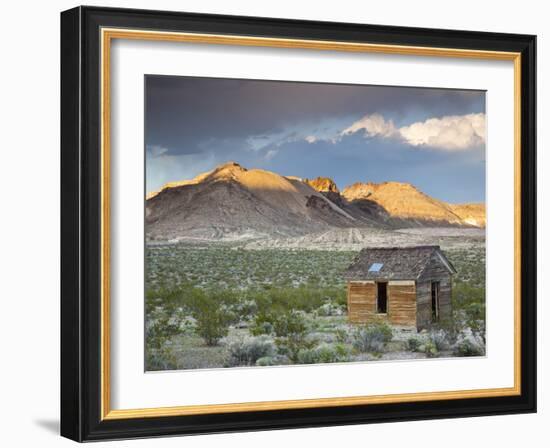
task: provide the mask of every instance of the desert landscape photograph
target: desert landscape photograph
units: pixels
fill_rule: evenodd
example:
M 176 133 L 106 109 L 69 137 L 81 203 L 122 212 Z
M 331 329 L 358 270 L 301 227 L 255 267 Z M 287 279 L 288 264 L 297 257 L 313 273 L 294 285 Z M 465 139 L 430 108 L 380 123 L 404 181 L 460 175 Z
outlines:
M 145 79 L 145 347 L 145 371 L 230 368 L 255 368 L 353 362 L 405 361 L 485 356 L 486 165 L 485 158 L 486 103 L 484 91 L 387 86 L 147 75 Z

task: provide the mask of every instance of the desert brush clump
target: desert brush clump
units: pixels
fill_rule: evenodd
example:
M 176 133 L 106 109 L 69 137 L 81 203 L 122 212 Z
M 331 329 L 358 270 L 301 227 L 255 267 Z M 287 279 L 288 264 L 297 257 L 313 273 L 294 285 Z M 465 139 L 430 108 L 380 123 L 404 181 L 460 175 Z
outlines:
M 189 290 L 181 293 L 182 305 L 195 320 L 195 328 L 196 334 L 200 336 L 208 346 L 214 346 L 218 344 L 220 340 L 228 334 L 230 325 L 238 321 L 239 317 L 232 308 L 237 301 L 236 295 L 230 291 L 206 292 L 198 288 L 192 288 Z
M 454 352 L 456 356 L 468 357 L 471 356 L 485 356 L 485 346 L 480 344 L 477 342 L 470 339 L 464 339 L 458 343 L 456 347 Z
M 275 335 L 275 342 L 278 348 L 279 353 L 287 357 L 294 363 L 298 363 L 298 355 L 301 350 L 313 348 L 317 341 L 310 336 L 310 323 L 306 315 L 303 311 L 293 310 L 289 312 L 281 314 L 273 323 L 273 331 Z
M 315 311 L 316 315 L 321 316 L 327 317 L 332 316 L 341 316 L 345 315 L 346 311 L 345 306 L 338 303 L 334 301 L 329 298 L 327 298 L 323 304 Z
M 420 346 L 420 351 L 424 352 L 428 358 L 438 357 L 439 351 L 436 345 L 433 341 L 429 339 L 424 344 Z
M 453 288 L 452 304 L 453 310 L 453 319 L 456 325 L 460 328 L 462 332 L 468 328 L 471 332 L 472 336 L 478 340 L 480 344 L 486 345 L 486 317 L 485 294 L 485 288 L 462 282 L 456 282 Z
M 251 366 L 256 365 L 257 361 L 262 358 L 270 358 L 276 355 L 276 347 L 273 338 L 264 335 L 256 337 L 252 336 L 246 337 L 242 337 L 225 341 L 228 351 L 228 358 L 225 366 L 229 367 L 240 366 Z
M 437 351 L 441 351 L 450 349 L 451 345 L 449 342 L 447 333 L 441 329 L 432 329 L 429 334 L 429 342 L 431 342 Z
M 275 307 L 271 310 L 261 309 L 254 319 L 250 327 L 251 334 L 256 335 L 270 335 L 274 337 L 275 343 L 280 354 L 288 357 L 291 361 L 296 362 L 299 350 L 306 348 L 310 348 L 317 342 L 311 336 L 312 325 L 310 320 L 304 311 L 295 309 L 285 310 L 279 307 Z
M 147 342 L 145 353 L 145 361 L 147 370 L 169 370 L 177 368 L 177 363 L 172 344 L 172 338 L 177 335 L 183 333 L 182 327 L 186 321 L 178 302 L 177 297 L 173 292 L 166 290 L 162 290 L 154 292 L 147 292 L 145 300 L 145 308 L 146 312 L 145 325 L 145 337 Z
M 297 362 L 300 364 L 334 363 L 339 362 L 345 362 L 350 360 L 350 351 L 348 347 L 343 344 L 333 344 L 323 343 L 313 348 L 300 350 L 297 355 Z
M 336 341 L 341 344 L 346 344 L 349 342 L 350 338 L 350 333 L 348 328 L 339 326 L 335 328 L 334 332 Z
M 387 343 L 392 340 L 393 334 L 391 327 L 385 323 L 372 323 L 356 328 L 352 335 L 352 342 L 353 346 L 357 351 L 361 352 L 382 353 Z
M 418 352 L 419 348 L 422 344 L 421 340 L 415 337 L 411 337 L 407 339 L 406 344 L 407 350 L 413 352 Z

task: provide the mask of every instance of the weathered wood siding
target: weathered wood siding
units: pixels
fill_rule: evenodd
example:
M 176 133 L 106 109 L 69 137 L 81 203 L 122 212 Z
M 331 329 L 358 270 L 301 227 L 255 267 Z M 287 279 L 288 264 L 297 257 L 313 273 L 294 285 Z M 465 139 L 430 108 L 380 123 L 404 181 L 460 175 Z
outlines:
M 452 310 L 451 298 L 452 292 L 452 276 L 435 253 L 417 281 L 417 329 L 421 330 L 430 326 L 432 322 L 431 282 L 440 282 L 439 297 L 439 320 L 445 319 L 451 316 Z
M 348 282 L 348 318 L 351 323 L 367 323 L 383 321 L 393 325 L 412 326 L 416 326 L 416 289 L 414 281 L 392 281 L 388 282 L 387 293 L 387 314 L 377 314 L 377 284 L 373 281 L 366 281 L 364 282 Z
M 452 277 L 448 274 L 446 278 L 441 280 L 440 286 L 439 303 L 439 319 L 446 319 L 451 317 L 452 313 L 452 305 L 451 301 L 452 289 Z
M 432 317 L 431 302 L 431 282 L 425 281 L 423 282 L 418 282 L 416 290 L 417 290 L 417 323 L 416 321 L 417 329 L 420 330 L 429 327 L 431 324 Z
M 366 282 L 348 282 L 348 318 L 351 323 L 364 323 L 372 321 L 376 313 L 376 285 L 374 281 L 368 281 Z
M 388 284 L 388 320 L 390 324 L 402 326 L 416 326 L 416 287 L 414 281 L 390 281 Z

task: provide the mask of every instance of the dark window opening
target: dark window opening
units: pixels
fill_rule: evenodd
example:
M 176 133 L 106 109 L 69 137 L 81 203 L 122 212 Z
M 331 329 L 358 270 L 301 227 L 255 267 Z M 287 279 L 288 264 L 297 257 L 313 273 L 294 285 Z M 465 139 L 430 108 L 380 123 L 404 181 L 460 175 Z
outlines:
M 387 283 L 385 282 L 378 282 L 377 285 L 377 313 L 383 313 L 383 314 L 387 313 Z
M 432 315 L 432 321 L 435 322 L 439 320 L 439 300 L 440 286 L 440 282 L 432 282 L 431 285 L 431 293 Z

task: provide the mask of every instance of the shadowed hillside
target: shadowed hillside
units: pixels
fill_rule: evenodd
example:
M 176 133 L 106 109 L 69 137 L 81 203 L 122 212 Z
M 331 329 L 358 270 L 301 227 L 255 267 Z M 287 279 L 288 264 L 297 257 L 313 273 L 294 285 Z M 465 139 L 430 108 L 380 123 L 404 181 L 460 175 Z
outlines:
M 483 204 L 463 205 L 453 205 L 431 198 L 410 184 L 393 182 L 377 183 L 357 183 L 345 188 L 341 193 L 331 178 L 321 177 L 311 180 L 283 176 L 273 172 L 257 169 L 247 169 L 234 162 L 228 162 L 192 179 L 167 184 L 160 191 L 149 194 L 146 203 L 146 235 L 148 240 L 167 241 L 241 241 L 274 238 L 295 238 L 326 233 L 339 235 L 340 229 L 358 229 L 362 234 L 384 230 L 412 227 L 483 227 L 485 223 Z

